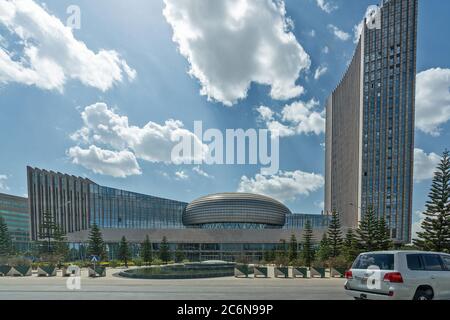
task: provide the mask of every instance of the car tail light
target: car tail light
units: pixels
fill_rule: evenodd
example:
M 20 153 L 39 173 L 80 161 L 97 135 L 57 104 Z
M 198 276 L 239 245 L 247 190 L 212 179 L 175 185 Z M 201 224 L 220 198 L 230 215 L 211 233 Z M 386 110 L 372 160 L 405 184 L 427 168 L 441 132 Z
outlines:
M 386 273 L 384 277 L 384 281 L 394 283 L 403 283 L 403 279 L 401 273 L 397 272 L 392 272 L 390 273 Z
M 353 275 L 351 270 L 347 271 L 345 273 L 345 278 L 348 279 L 353 279 Z

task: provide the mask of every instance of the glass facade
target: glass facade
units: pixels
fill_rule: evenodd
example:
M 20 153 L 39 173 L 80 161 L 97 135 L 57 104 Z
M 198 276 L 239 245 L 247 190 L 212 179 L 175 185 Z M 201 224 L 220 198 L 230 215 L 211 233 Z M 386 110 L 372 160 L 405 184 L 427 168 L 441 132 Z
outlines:
M 287 216 L 286 217 L 286 222 L 283 228 L 286 229 L 304 229 L 308 220 L 310 222 L 313 229 L 327 229 L 330 221 L 331 217 L 327 215 L 323 215 L 301 214 L 292 214 Z
M 345 226 L 356 227 L 368 208 L 372 207 L 378 216 L 385 218 L 389 226 L 392 239 L 398 243 L 409 243 L 411 238 L 415 104 L 416 56 L 418 0 L 384 0 L 366 19 L 355 54 L 343 78 L 327 103 L 325 211 L 336 210 L 340 212 Z
M 198 226 L 198 228 L 207 229 L 263 229 L 278 228 L 280 227 L 270 225 L 254 223 L 210 223 L 206 224 L 202 224 Z
M 285 223 L 285 217 L 290 214 L 290 210 L 279 202 L 266 196 L 244 193 L 222 193 L 218 194 L 214 194 L 199 198 L 189 203 L 183 216 L 184 225 L 196 227 L 205 227 L 210 228 L 215 225 L 221 229 L 226 228 L 230 229 L 233 228 L 237 229 L 242 228 L 247 229 L 254 228 L 258 229 L 282 227 Z
M 0 193 L 0 216 L 4 218 L 10 235 L 16 249 L 21 250 L 21 246 L 22 247 L 26 245 L 30 238 L 29 230 L 30 228 L 30 217 L 28 207 L 28 199 L 26 198 L 3 194 Z
M 27 170 L 31 220 L 31 231 L 33 240 L 38 240 L 39 229 L 42 222 L 44 212 L 49 211 L 65 233 L 70 233 L 89 229 L 95 222 L 100 228 L 137 229 L 175 229 L 184 228 L 182 221 L 182 215 L 187 203 L 140 194 L 117 189 L 100 186 L 90 180 L 65 174 L 28 167 Z
M 91 225 L 95 223 L 101 228 L 150 229 L 177 229 L 184 228 L 182 221 L 182 215 L 187 203 L 170 200 L 116 189 L 100 186 L 95 184 L 91 184 L 89 193 L 90 199 L 90 217 L 89 221 Z
M 300 240 L 306 221 L 310 221 L 314 230 L 321 234 L 328 227 L 329 216 L 319 215 L 292 214 L 288 208 L 281 203 L 266 196 L 242 193 L 225 193 L 205 196 L 189 203 L 182 202 L 101 186 L 88 179 L 55 172 L 28 167 L 28 181 L 31 230 L 36 233 L 32 236 L 32 240 L 38 240 L 39 228 L 43 218 L 43 213 L 47 210 L 54 216 L 56 223 L 61 226 L 69 239 L 70 254 L 73 260 L 86 259 L 88 229 L 96 223 L 102 231 L 110 259 L 117 259 L 118 243 L 123 235 L 128 239 L 133 256 L 138 257 L 141 244 L 148 235 L 151 240 L 155 254 L 163 237 L 167 237 L 172 253 L 181 249 L 189 260 L 195 261 L 210 260 L 214 259 L 232 261 L 243 259 L 258 261 L 262 259 L 264 252 L 280 249 L 280 239 L 288 240 L 293 234 Z
M 270 252 L 283 251 L 288 250 L 289 243 L 279 243 L 197 243 L 181 244 L 169 243 L 169 249 L 172 255 L 172 259 L 174 259 L 174 253 L 178 250 L 182 251 L 187 259 L 191 261 L 221 260 L 233 262 L 246 259 L 245 260 L 251 262 L 258 262 L 264 259 L 264 254 Z M 89 258 L 87 251 L 87 244 L 83 243 L 70 243 L 71 260 L 85 260 Z M 106 243 L 108 255 L 110 260 L 117 259 L 118 253 L 118 243 Z M 141 245 L 136 243 L 129 243 L 132 258 L 140 257 Z M 152 252 L 155 256 L 158 254 L 160 243 L 152 243 Z M 298 243 L 298 249 L 301 249 L 301 245 Z M 316 242 L 315 247 L 319 246 Z
M 364 88 L 362 146 L 362 192 L 361 207 L 363 214 L 368 206 L 373 207 L 379 216 L 384 216 L 390 226 L 392 238 L 402 241 L 408 241 L 410 237 L 411 217 L 411 207 L 414 135 L 416 56 L 417 0 L 392 0 L 385 1 L 376 18 L 381 19 L 381 28 L 364 28 L 364 47 Z
M 93 183 L 87 179 L 70 175 L 27 167 L 28 191 L 31 222 L 30 230 L 32 240 L 38 240 L 38 235 L 40 231 L 44 212 L 48 212 L 53 215 L 53 219 L 60 227 L 64 233 L 69 233 L 89 229 L 89 185 Z

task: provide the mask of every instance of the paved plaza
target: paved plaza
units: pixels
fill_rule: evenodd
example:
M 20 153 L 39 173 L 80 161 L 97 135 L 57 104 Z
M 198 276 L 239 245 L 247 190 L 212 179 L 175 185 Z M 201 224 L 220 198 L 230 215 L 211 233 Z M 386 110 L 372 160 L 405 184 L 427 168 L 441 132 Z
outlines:
M 348 299 L 344 291 L 344 279 L 295 279 L 291 278 L 287 279 L 274 278 L 260 279 L 249 278 L 245 279 L 232 277 L 228 278 L 181 280 L 148 280 L 121 278 L 116 275 L 121 270 L 109 269 L 105 278 L 88 278 L 84 269 L 81 278 L 81 290 L 68 290 L 66 284 L 67 278 L 63 278 L 59 273 L 57 277 L 47 278 L 38 277 L 34 274 L 30 277 L 15 278 L 11 277 L 0 277 L 0 300 L 17 299 L 52 299 L 65 300 L 80 299 L 84 300 L 107 299 L 128 299 L 145 300 L 162 299 L 166 300 L 177 299 L 212 300 L 234 299 L 241 300 L 341 300 Z

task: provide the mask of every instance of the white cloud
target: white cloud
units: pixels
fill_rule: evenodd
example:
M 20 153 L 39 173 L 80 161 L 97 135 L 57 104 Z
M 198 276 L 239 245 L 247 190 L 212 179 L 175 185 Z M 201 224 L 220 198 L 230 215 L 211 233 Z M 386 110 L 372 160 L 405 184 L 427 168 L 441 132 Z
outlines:
M 334 12 L 333 11 L 338 9 L 338 6 L 335 4 L 329 1 L 325 0 L 316 0 L 317 5 L 321 8 L 320 9 L 328 13 Z
M 416 125 L 418 129 L 433 136 L 439 136 L 441 132 L 441 126 L 450 120 L 450 69 L 434 68 L 422 72 L 417 75 L 416 94 Z
M 249 178 L 245 176 L 241 177 L 240 183 L 238 188 L 238 192 L 246 192 L 266 195 L 282 201 L 293 201 L 299 196 L 307 196 L 311 193 L 316 191 L 323 187 L 324 183 L 324 178 L 320 174 L 301 172 L 303 171 L 286 172 L 280 171 L 278 174 L 269 176 L 258 174 L 253 178 Z
M 119 115 L 103 103 L 97 103 L 85 108 L 81 115 L 84 125 L 82 128 L 72 135 L 72 139 L 79 142 L 101 144 L 107 145 L 117 150 L 128 148 L 135 154 L 136 158 L 151 162 L 180 163 L 184 160 L 202 160 L 206 155 L 208 148 L 195 134 L 185 128 L 181 121 L 169 119 L 162 125 L 152 122 L 148 122 L 145 126 L 141 127 L 130 125 L 128 117 Z M 195 153 L 193 159 L 191 155 L 181 155 L 179 159 L 172 159 L 171 154 L 172 150 L 178 143 L 180 139 L 193 140 Z
M 356 45 L 358 43 L 364 26 L 364 20 L 363 20 L 358 24 L 353 27 L 354 38 L 353 41 Z
M 69 149 L 68 154 L 74 164 L 80 165 L 98 174 L 106 175 L 123 178 L 133 175 L 139 175 L 142 173 L 135 156 L 132 152 L 126 150 L 116 151 L 105 150 L 93 145 L 87 149 L 83 149 L 77 146 Z
M 82 112 L 83 127 L 70 137 L 79 144 L 90 145 L 90 153 L 80 148 L 68 152 L 73 161 L 84 166 L 96 172 L 112 172 L 103 169 L 102 160 L 108 167 L 107 157 L 99 155 L 107 155 L 113 159 L 126 158 L 127 162 L 116 161 L 126 166 L 124 172 L 129 172 L 127 168 L 132 168 L 131 154 L 136 161 L 136 158 L 154 163 L 158 162 L 179 164 L 185 161 L 204 160 L 209 148 L 192 132 L 184 128 L 182 122 L 170 119 L 162 125 L 149 121 L 145 126 L 141 127 L 130 125 L 128 117 L 120 115 L 103 103 L 96 103 L 85 108 Z M 177 159 L 172 159 L 172 150 L 182 139 L 193 142 L 193 154 L 179 155 Z M 98 161 L 93 161 L 86 165 L 80 160 L 82 156 L 91 158 L 95 156 Z M 102 153 L 97 146 L 102 146 Z M 98 169 L 94 166 L 98 163 Z
M 319 66 L 316 70 L 314 75 L 314 79 L 317 80 L 319 80 L 321 76 L 323 76 L 328 70 L 329 69 L 325 66 Z
M 268 107 L 264 106 L 261 106 L 256 109 L 259 114 L 260 114 L 260 118 L 265 121 L 268 121 L 273 119 L 275 113 Z
M 283 0 L 228 0 L 216 1 L 182 0 L 164 0 L 165 6 L 163 13 L 173 30 L 173 41 L 178 44 L 180 53 L 187 59 L 190 65 L 189 74 L 198 79 L 201 85 L 201 94 L 207 96 L 209 100 L 215 100 L 229 106 L 246 97 L 251 82 L 271 86 L 270 94 L 272 98 L 282 100 L 296 97 L 304 93 L 304 88 L 296 83 L 300 73 L 310 67 L 310 58 L 291 31 L 292 21 L 287 17 Z
M 373 18 L 378 16 L 379 19 L 380 17 L 379 12 L 379 7 L 376 5 L 369 5 L 366 10 L 366 12 L 363 19 L 357 24 L 353 27 L 354 38 L 353 41 L 356 45 L 358 43 L 363 30 L 365 19 L 369 22 L 373 20 Z M 377 19 L 375 19 L 379 22 L 376 24 L 381 23 L 381 20 Z M 381 25 L 378 25 L 377 28 L 381 28 Z
M 199 175 L 205 177 L 205 178 L 209 178 L 213 179 L 215 177 L 213 176 L 212 176 L 206 172 L 201 169 L 200 166 L 196 166 L 192 168 L 193 171 Z
M 21 53 L 8 52 L 5 48 L 0 48 L 0 83 L 19 83 L 27 85 L 34 85 L 41 89 L 62 91 L 67 80 L 72 79 L 80 80 L 84 85 L 97 88 L 103 91 L 107 90 L 117 83 L 122 82 L 125 74 L 130 81 L 136 77 L 136 71 L 129 67 L 125 60 L 114 50 L 100 50 L 96 53 L 92 51 L 81 41 L 76 40 L 70 28 L 65 26 L 59 19 L 31 0 L 15 0 L 7 1 L 1 0 L 0 5 L 0 22 L 12 35 L 20 40 L 16 44 L 24 48 Z
M 415 148 L 414 151 L 414 179 L 416 182 L 420 182 L 424 180 L 432 179 L 439 163 L 440 163 L 441 157 L 435 153 L 426 154 L 422 149 Z
M 422 223 L 425 218 L 425 216 L 422 211 L 416 211 L 414 214 L 411 232 L 412 236 L 412 239 L 417 239 L 417 234 L 418 232 L 422 232 Z
M 350 39 L 350 34 L 341 30 L 337 27 L 335 25 L 329 24 L 328 27 L 329 30 L 333 33 L 335 37 L 343 41 L 346 41 Z
M 176 180 L 186 180 L 190 177 L 182 170 L 180 171 L 175 172 Z
M 313 133 L 318 135 L 324 132 L 325 128 L 325 120 L 322 114 L 314 110 L 320 103 L 316 100 L 312 99 L 307 102 L 298 101 L 284 107 L 282 111 L 283 120 L 295 124 L 297 134 L 308 134 Z
M 8 176 L 1 174 L 0 175 L 0 190 L 7 191 L 9 190 L 9 188 L 7 184 Z
M 318 208 L 322 210 L 324 210 L 324 201 L 317 201 L 313 203 L 315 204 L 314 205 Z
M 265 123 L 268 129 L 282 137 L 291 136 L 298 134 L 314 134 L 318 135 L 325 132 L 325 119 L 322 113 L 315 110 L 319 105 L 319 101 L 312 99 L 307 102 L 297 101 L 284 106 L 280 114 L 274 112 L 269 107 L 263 106 L 256 109 L 260 116 L 260 117 Z M 276 120 L 277 117 L 280 120 Z

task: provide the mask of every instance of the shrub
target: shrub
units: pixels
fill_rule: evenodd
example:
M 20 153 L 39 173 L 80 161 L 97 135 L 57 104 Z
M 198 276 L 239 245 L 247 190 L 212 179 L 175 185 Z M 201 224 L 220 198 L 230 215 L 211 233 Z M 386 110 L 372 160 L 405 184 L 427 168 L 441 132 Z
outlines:
M 348 261 L 344 256 L 340 255 L 340 256 L 334 258 L 330 258 L 328 261 L 328 265 L 331 267 L 338 268 L 349 268 L 351 265 L 353 261 L 351 262 Z
M 289 259 L 287 257 L 283 256 L 278 256 L 277 258 L 276 256 L 274 263 L 277 265 L 281 266 L 285 266 L 289 264 Z
M 316 260 L 312 262 L 311 267 L 316 268 L 326 268 L 328 266 L 327 263 L 327 262 Z
M 116 260 L 111 260 L 109 263 L 109 267 L 113 268 L 117 268 L 119 266 L 119 262 Z
M 32 266 L 32 261 L 28 259 L 20 257 L 12 257 L 7 260 L 8 265 L 13 266 L 17 266 L 21 265 L 28 266 Z
M 132 263 L 134 263 L 134 265 L 139 267 L 144 265 L 144 263 L 142 259 L 138 258 L 134 259 L 133 259 Z
M 299 267 L 304 267 L 305 265 L 304 260 L 302 258 L 298 258 L 294 260 L 289 263 L 290 266 Z
M 164 262 L 160 259 L 155 259 L 152 261 L 152 265 L 162 265 L 163 263 Z

